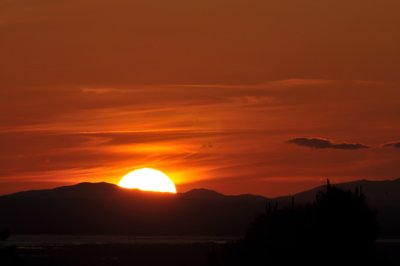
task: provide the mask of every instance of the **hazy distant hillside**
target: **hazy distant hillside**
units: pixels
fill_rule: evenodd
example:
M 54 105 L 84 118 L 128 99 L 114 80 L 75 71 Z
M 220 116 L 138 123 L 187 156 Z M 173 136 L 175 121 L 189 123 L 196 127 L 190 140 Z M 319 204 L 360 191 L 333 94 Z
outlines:
M 123 189 L 115 185 L 106 183 L 83 183 L 49 190 L 28 191 L 0 197 L 0 227 L 8 227 L 15 233 L 50 234 L 122 234 L 145 235 L 213 235 L 238 236 L 242 235 L 257 214 L 265 211 L 266 201 L 277 202 L 279 207 L 286 206 L 292 203 L 292 197 L 282 197 L 274 199 L 268 199 L 260 196 L 250 195 L 227 196 L 214 191 L 203 189 L 197 189 L 184 193 L 175 194 L 161 193 L 153 193 Z M 383 237 L 400 237 L 400 230 L 398 226 L 400 222 L 400 179 L 391 181 L 362 181 L 340 184 L 336 186 L 348 189 L 362 188 L 372 207 L 378 210 L 378 216 L 381 223 Z M 294 195 L 296 205 L 311 203 L 314 199 L 317 192 L 326 188 L 323 186 Z
M 357 188 L 361 188 L 363 192 L 366 196 L 371 206 L 393 206 L 400 207 L 400 179 L 395 180 L 375 181 L 362 180 L 347 183 L 333 184 L 340 188 L 353 190 Z M 313 201 L 317 192 L 325 189 L 325 186 L 319 186 L 321 187 L 314 188 L 310 190 L 295 194 L 295 203 L 300 204 L 309 203 Z M 281 197 L 274 199 L 283 202 L 290 202 L 292 196 L 287 197 Z
M 94 184 L 83 183 L 77 185 L 48 190 L 28 191 L 0 197 L 1 226 L 11 228 L 14 233 L 57 234 L 105 234 L 184 235 L 240 235 L 244 233 L 248 225 L 258 213 L 263 212 L 265 204 L 265 198 L 250 195 L 236 196 L 226 196 L 210 190 L 195 190 L 180 194 L 154 193 L 123 189 L 111 184 L 103 183 Z

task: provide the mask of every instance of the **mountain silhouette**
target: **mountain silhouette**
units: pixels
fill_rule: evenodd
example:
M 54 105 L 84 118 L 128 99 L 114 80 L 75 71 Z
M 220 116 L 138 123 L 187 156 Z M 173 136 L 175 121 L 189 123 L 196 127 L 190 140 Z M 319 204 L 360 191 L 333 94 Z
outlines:
M 400 207 L 400 178 L 395 180 L 375 181 L 363 180 L 345 183 L 334 184 L 337 188 L 349 190 L 354 190 L 361 187 L 368 200 L 372 206 L 388 206 Z M 306 204 L 310 203 L 314 200 L 317 193 L 325 189 L 325 186 L 320 186 L 309 190 L 298 193 L 294 195 L 289 197 L 282 197 L 276 198 L 277 201 L 284 202 L 289 202 L 293 196 L 295 197 L 297 203 L 302 204 Z
M 246 231 L 249 225 L 258 214 L 265 212 L 266 202 L 271 202 L 280 206 L 291 204 L 302 205 L 312 202 L 318 192 L 326 188 L 323 186 L 291 196 L 272 199 L 250 194 L 231 196 L 224 195 L 215 191 L 204 189 L 196 189 L 183 193 L 174 194 L 149 192 L 125 189 L 109 183 L 82 183 L 75 185 L 46 190 L 38 190 L 21 192 L 9 195 L 0 196 L 0 228 L 9 228 L 13 234 L 120 234 L 143 235 L 199 235 L 242 236 Z M 336 187 L 354 190 L 361 187 L 371 206 L 378 211 L 378 218 L 382 227 L 381 231 L 383 237 L 392 238 L 400 237 L 400 230 L 397 225 L 400 224 L 400 179 L 389 181 L 368 181 L 364 180 L 350 183 L 337 184 Z
M 46 190 L 27 191 L 0 197 L 0 213 L 2 217 L 0 224 L 0 228 L 9 228 L 13 233 L 20 234 L 121 234 L 148 235 L 239 235 L 245 232 L 248 225 L 257 214 L 263 211 L 266 199 L 258 196 L 226 196 L 210 190 L 193 190 L 186 193 L 175 194 L 148 192 L 124 189 L 112 184 L 102 183 L 83 183 L 75 185 Z M 226 224 L 228 218 L 230 223 Z
M 190 198 L 195 198 L 212 199 L 221 198 L 225 197 L 224 195 L 215 191 L 207 189 L 194 189 L 185 193 L 184 192 L 184 196 Z

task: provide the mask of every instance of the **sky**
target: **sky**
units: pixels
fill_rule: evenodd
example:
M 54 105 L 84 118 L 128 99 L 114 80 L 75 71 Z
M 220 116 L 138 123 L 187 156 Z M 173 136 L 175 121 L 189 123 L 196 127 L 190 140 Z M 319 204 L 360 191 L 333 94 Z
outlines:
M 307 0 L 169 0 L 0 0 L 0 194 L 32 189 L 49 188 L 83 182 L 104 182 L 117 183 L 124 174 L 141 167 L 153 167 L 168 174 L 181 192 L 196 188 L 208 188 L 227 194 L 253 193 L 272 197 L 290 194 L 324 184 L 328 178 L 335 183 L 361 179 L 380 180 L 400 178 L 400 34 L 400 0 L 327 0 L 323 1 Z

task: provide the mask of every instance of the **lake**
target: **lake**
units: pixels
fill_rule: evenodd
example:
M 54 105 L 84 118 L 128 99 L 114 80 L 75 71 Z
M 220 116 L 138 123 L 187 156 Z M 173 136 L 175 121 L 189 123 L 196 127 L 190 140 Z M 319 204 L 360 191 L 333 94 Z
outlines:
M 224 244 L 238 239 L 236 237 L 224 236 L 138 236 L 102 235 L 91 236 L 73 235 L 13 235 L 4 243 L 10 246 L 15 246 L 21 265 L 32 266 L 85 266 L 89 265 L 104 266 L 128 266 L 133 265 L 142 266 L 164 265 L 167 260 L 169 265 L 180 266 L 203 266 L 210 265 L 211 260 L 224 261 Z M 378 239 L 376 253 L 380 261 L 385 261 L 393 263 L 381 265 L 400 265 L 400 239 Z
M 13 235 L 7 240 L 7 244 L 22 247 L 55 246 L 78 245 L 96 244 L 100 245 L 117 244 L 225 244 L 238 239 L 236 237 L 224 236 L 151 236 L 135 236 L 113 235 Z

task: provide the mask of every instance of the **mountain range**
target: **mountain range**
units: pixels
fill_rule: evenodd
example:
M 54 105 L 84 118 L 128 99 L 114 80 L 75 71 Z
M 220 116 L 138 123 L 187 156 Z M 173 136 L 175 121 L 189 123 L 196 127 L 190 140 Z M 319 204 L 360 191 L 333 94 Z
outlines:
M 301 205 L 312 203 L 318 191 L 325 190 L 325 185 L 287 197 L 269 198 L 250 194 L 238 195 L 224 195 L 212 190 L 202 189 L 196 189 L 183 193 L 174 194 L 145 192 L 138 190 L 132 190 L 124 189 L 112 184 L 104 183 L 83 183 L 75 185 L 46 190 L 35 190 L 0 196 L 0 228 L 9 228 L 14 234 L 84 234 L 165 235 L 242 236 L 258 213 L 265 212 L 267 201 L 282 207 L 291 204 Z M 339 188 L 350 189 L 361 188 L 368 200 L 371 207 L 377 211 L 381 229 L 381 237 L 388 238 L 400 238 L 400 227 L 400 179 L 384 181 L 370 181 L 364 180 L 347 183 L 336 184 Z

